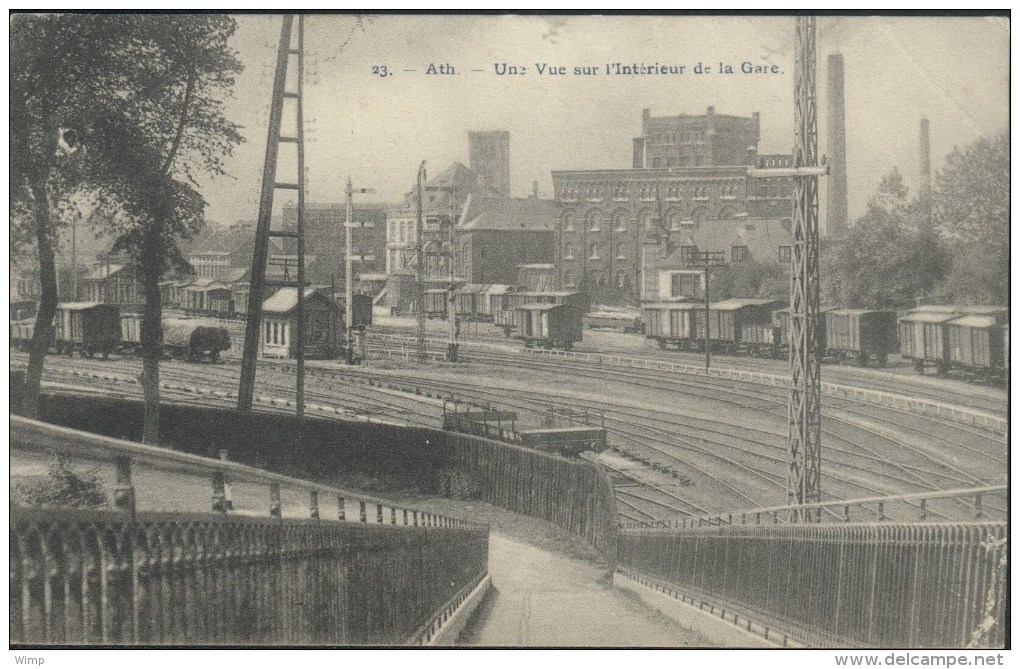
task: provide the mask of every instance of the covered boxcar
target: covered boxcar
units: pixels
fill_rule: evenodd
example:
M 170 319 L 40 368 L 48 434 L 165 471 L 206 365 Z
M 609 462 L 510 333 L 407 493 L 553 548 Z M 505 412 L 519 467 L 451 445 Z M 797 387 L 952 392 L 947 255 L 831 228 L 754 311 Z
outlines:
M 771 323 L 765 324 L 743 324 L 740 329 L 740 336 L 741 348 L 753 356 L 774 358 L 780 355 L 782 341 L 779 327 Z
M 889 354 L 898 350 L 897 333 L 897 314 L 893 311 L 850 309 L 832 309 L 824 313 L 825 327 L 825 350 L 826 354 L 837 358 L 841 363 L 851 361 L 862 367 L 867 366 L 873 356 L 879 365 L 885 367 Z
M 481 284 L 466 284 L 457 290 L 455 294 L 455 315 L 461 320 L 467 322 L 484 321 L 487 308 L 486 290 L 488 286 Z
M 934 364 L 939 375 L 945 375 L 949 367 L 948 322 L 960 317 L 959 313 L 944 311 L 914 311 L 899 319 L 899 340 L 901 357 L 915 361 L 915 370 L 923 374 L 925 364 Z
M 583 340 L 582 321 L 583 315 L 580 309 L 574 305 L 542 303 L 527 303 L 515 309 L 514 316 L 516 333 L 515 338 L 523 340 L 528 347 L 539 346 L 550 349 L 559 348 L 570 351 L 574 343 Z
M 697 329 L 698 303 L 694 302 L 665 302 L 653 303 L 649 302 L 642 306 L 642 311 L 646 337 L 657 341 L 660 348 L 664 349 L 671 345 L 680 350 L 689 350 L 693 336 Z M 704 308 L 702 304 L 701 309 L 702 316 Z
M 757 298 L 734 298 L 710 304 L 708 311 L 708 338 L 712 346 L 728 352 L 734 352 L 741 342 L 741 328 L 745 325 L 762 325 L 771 324 L 773 311 L 784 306 L 782 302 L 774 300 Z M 704 339 L 705 333 L 704 319 L 699 317 L 697 325 L 698 329 L 697 339 Z
M 563 304 L 577 308 L 581 318 L 588 311 L 589 299 L 586 294 L 569 291 L 512 291 L 502 296 L 500 310 L 494 311 L 493 318 L 494 324 L 503 329 L 505 335 L 509 337 L 517 327 L 517 318 L 515 313 L 518 308 L 527 304 L 539 303 L 544 304 Z
M 423 307 L 425 315 L 429 318 L 440 318 L 445 320 L 447 317 L 448 310 L 449 291 L 441 288 L 432 288 L 423 291 Z
M 87 358 L 100 353 L 105 357 L 118 347 L 121 337 L 120 311 L 116 305 L 88 302 L 58 303 L 54 321 L 55 334 L 54 343 L 57 352 L 72 355 L 75 350 Z
M 949 362 L 951 366 L 981 375 L 986 379 L 1003 376 L 1006 368 L 1005 338 L 1002 325 L 997 322 L 995 316 L 980 316 L 968 315 L 949 321 L 947 325 Z

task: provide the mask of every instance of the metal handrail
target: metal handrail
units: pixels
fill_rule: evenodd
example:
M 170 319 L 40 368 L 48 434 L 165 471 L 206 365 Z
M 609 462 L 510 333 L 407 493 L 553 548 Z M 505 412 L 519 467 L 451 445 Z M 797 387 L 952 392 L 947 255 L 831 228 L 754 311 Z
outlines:
M 488 528 L 488 524 L 452 518 L 415 509 L 396 506 L 393 502 L 344 489 L 296 478 L 231 461 L 201 456 L 80 431 L 18 416 L 10 415 L 10 450 L 23 450 L 49 453 L 55 451 L 93 459 L 103 456 L 120 464 L 125 458 L 177 472 L 218 476 L 230 475 L 234 480 L 276 486 L 283 485 L 304 489 L 316 494 L 331 494 L 341 498 L 359 501 L 363 515 L 365 504 L 374 504 L 380 517 L 384 508 L 390 509 L 392 514 L 405 511 L 412 512 L 416 520 L 420 514 L 424 524 L 446 527 Z
M 774 522 L 778 522 L 783 516 L 796 517 L 798 512 L 812 510 L 821 510 L 832 511 L 868 505 L 879 505 L 881 509 L 885 504 L 917 502 L 926 502 L 930 500 L 971 497 L 979 498 L 988 495 L 1007 493 L 1007 485 L 993 485 L 961 489 L 943 490 L 878 497 L 871 497 L 804 504 L 754 508 L 729 512 L 685 517 L 681 519 L 641 522 L 624 523 L 619 526 L 625 528 L 672 527 L 694 527 L 702 524 L 727 525 L 734 524 L 733 518 L 740 517 L 742 525 L 747 517 L 759 519 L 763 516 L 771 516 Z

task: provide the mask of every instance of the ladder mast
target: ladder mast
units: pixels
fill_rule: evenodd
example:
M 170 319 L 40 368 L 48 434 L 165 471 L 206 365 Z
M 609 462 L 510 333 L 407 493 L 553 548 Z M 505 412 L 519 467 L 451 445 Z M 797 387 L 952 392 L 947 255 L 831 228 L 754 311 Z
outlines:
M 296 322 L 294 337 L 297 366 L 296 393 L 296 415 L 301 419 L 304 408 L 304 291 L 306 286 L 304 260 L 304 216 L 306 183 L 304 161 L 303 90 L 304 52 L 304 16 L 298 16 L 297 49 L 291 49 L 293 15 L 284 15 L 282 22 L 267 134 L 266 150 L 251 272 L 248 310 L 238 396 L 238 410 L 244 413 L 250 412 L 252 407 L 261 329 L 263 297 L 268 287 L 293 287 L 297 291 Z M 291 281 L 285 272 L 285 280 L 266 280 L 270 236 L 295 239 L 297 248 L 297 281 Z M 294 231 L 271 229 L 274 196 L 277 189 L 297 190 L 297 222 Z M 280 143 L 295 143 L 297 151 L 297 180 L 285 183 L 276 181 Z M 294 137 L 281 137 L 281 124 L 286 99 L 295 99 L 296 132 Z M 294 91 L 287 91 L 287 74 L 291 55 L 297 55 L 297 78 Z

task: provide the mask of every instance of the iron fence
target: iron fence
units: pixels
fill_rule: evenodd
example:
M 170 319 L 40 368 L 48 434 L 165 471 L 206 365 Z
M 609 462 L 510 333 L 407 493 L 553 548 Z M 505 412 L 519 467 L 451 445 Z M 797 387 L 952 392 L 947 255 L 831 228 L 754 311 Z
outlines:
M 746 619 L 757 619 L 809 645 L 839 647 L 955 648 L 969 646 L 1002 648 L 1005 642 L 1005 554 L 1006 524 L 1002 522 L 973 522 L 949 524 L 792 524 L 726 525 L 662 529 L 621 529 L 618 539 L 618 564 L 621 571 L 653 582 L 661 587 L 712 602 Z
M 419 629 L 432 625 L 434 617 L 449 615 L 447 605 L 486 573 L 489 534 L 484 528 L 412 527 L 273 518 L 246 518 L 208 514 L 125 513 L 112 511 L 13 509 L 10 528 L 10 641 L 28 644 L 175 644 L 328 645 L 393 644 L 420 641 Z

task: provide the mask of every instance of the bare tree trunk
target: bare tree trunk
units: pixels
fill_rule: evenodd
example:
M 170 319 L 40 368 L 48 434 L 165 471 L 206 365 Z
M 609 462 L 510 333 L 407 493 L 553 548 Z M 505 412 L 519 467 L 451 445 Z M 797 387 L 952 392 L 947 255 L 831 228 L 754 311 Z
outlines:
M 31 343 L 28 367 L 25 379 L 24 392 L 21 410 L 23 415 L 30 418 L 38 418 L 41 377 L 45 355 L 51 340 L 54 318 L 58 301 L 55 255 L 50 235 L 51 227 L 51 217 L 46 186 L 46 179 L 44 175 L 34 177 L 31 185 L 34 211 L 36 240 L 39 263 L 41 290 L 40 302 Z
M 140 335 L 143 361 L 143 370 L 141 379 L 144 395 L 144 417 L 142 443 L 158 445 L 160 438 L 160 412 L 159 367 L 163 349 L 162 310 L 159 282 L 161 277 L 158 249 L 158 233 L 151 232 L 145 242 L 140 271 L 145 302 Z

